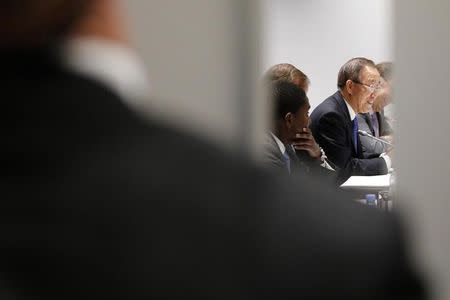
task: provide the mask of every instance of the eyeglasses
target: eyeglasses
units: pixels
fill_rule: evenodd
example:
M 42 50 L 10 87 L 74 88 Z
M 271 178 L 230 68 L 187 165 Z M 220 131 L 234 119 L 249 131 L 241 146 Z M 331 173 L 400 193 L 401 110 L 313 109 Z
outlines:
M 355 80 L 352 80 L 354 83 L 362 85 L 369 89 L 372 94 L 374 92 L 381 89 L 381 87 L 380 83 L 374 84 L 369 85 Z

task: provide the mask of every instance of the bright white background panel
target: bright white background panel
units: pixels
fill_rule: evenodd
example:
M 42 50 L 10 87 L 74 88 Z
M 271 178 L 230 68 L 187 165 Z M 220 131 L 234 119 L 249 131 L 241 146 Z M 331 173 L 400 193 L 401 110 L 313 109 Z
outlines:
M 263 26 L 262 33 L 263 45 L 262 49 L 263 69 L 268 69 L 271 65 L 284 62 L 291 63 L 308 75 L 312 82 L 308 95 L 313 108 L 326 98 L 336 91 L 337 74 L 340 66 L 352 57 L 361 56 L 370 58 L 377 62 L 393 59 L 392 41 L 391 0 L 302 0 L 262 0 L 263 16 Z

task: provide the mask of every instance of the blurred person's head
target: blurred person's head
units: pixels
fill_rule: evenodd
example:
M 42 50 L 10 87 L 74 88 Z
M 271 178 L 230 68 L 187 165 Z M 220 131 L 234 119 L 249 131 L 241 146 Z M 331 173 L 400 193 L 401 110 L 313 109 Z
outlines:
M 40 47 L 49 45 L 69 36 L 85 35 L 100 36 L 104 38 L 122 39 L 122 30 L 119 19 L 116 14 L 115 8 L 116 0 L 2 0 L 0 3 L 0 48 L 21 48 Z
M 280 139 L 283 143 L 290 144 L 296 135 L 298 133 L 309 126 L 309 114 L 310 104 L 305 92 L 296 85 L 291 82 L 281 80 L 277 80 L 272 83 L 271 95 L 274 109 L 274 132 Z
M 275 81 L 282 80 L 292 82 L 307 93 L 309 88 L 310 82 L 309 78 L 301 71 L 292 65 L 287 63 L 279 64 L 273 66 L 267 71 L 266 75 L 266 79 L 270 81 Z
M 381 77 L 381 88 L 379 92 L 378 92 L 374 101 L 373 108 L 374 111 L 380 111 L 387 105 L 392 102 L 392 82 L 393 64 L 390 62 L 384 62 L 376 65 L 376 67 Z
M 380 76 L 373 61 L 362 57 L 361 57 L 351 59 L 344 64 L 339 71 L 337 85 L 343 96 L 345 98 L 356 113 L 361 113 L 368 112 L 371 108 L 377 92 L 380 88 Z

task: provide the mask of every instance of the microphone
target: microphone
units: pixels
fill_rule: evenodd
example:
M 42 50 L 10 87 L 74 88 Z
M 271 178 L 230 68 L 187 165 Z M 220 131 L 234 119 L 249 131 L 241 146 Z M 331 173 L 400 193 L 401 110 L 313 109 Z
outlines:
M 393 147 L 395 146 L 393 144 L 382 139 L 376 137 L 372 135 L 367 132 L 362 130 L 358 130 L 358 133 L 362 135 L 370 138 L 385 144 L 390 146 Z

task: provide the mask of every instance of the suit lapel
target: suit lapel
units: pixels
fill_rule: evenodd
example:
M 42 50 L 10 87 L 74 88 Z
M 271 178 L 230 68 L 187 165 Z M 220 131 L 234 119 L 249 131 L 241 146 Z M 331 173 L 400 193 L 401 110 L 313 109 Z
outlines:
M 278 159 L 280 163 L 280 164 L 284 164 L 283 161 L 282 153 L 275 139 L 271 133 L 268 133 L 267 136 L 267 141 L 268 141 L 267 145 L 269 146 L 269 150 L 274 154 L 275 154 Z
M 277 166 L 278 166 L 284 170 L 288 171 L 284 160 L 283 154 L 280 149 L 277 142 L 274 137 L 271 133 L 268 133 L 266 137 L 267 142 L 266 143 L 266 147 L 268 146 L 269 151 L 276 157 L 277 162 Z M 294 158 L 288 151 L 288 155 L 290 159 L 291 167 L 291 173 L 292 171 L 294 162 L 295 162 Z M 285 146 L 287 150 L 287 146 L 285 145 Z
M 342 114 L 346 116 L 346 120 L 350 120 L 351 123 L 350 116 L 350 115 L 346 104 L 344 99 L 341 94 L 340 91 L 338 91 L 333 95 L 333 99 L 334 98 L 336 103 L 337 103 L 341 113 Z
M 347 120 L 347 134 L 350 138 L 349 140 L 351 144 L 352 152 L 353 156 L 357 156 L 357 153 L 355 153 L 355 149 L 354 145 L 355 143 L 353 135 L 353 124 L 349 113 L 348 108 L 339 90 L 334 94 L 334 98 L 336 102 L 337 103 L 341 114 L 345 116 L 345 120 Z M 361 144 L 360 146 L 359 140 L 357 137 L 357 145 L 358 153 L 362 153 Z
M 369 113 L 365 113 L 361 114 L 365 120 L 368 125 L 371 132 L 371 134 L 375 136 L 375 132 L 371 118 Z

